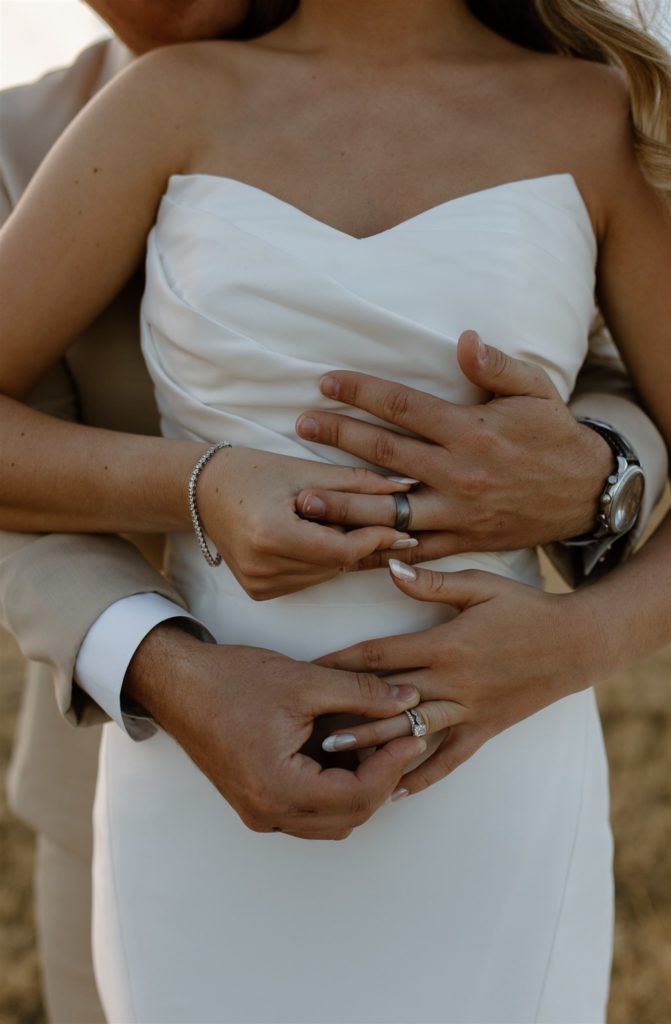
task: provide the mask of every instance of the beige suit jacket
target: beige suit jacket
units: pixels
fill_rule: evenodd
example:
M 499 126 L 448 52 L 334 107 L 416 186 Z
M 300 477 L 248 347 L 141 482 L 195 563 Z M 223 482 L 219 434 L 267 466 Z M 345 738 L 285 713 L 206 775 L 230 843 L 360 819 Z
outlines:
M 58 710 L 74 723 L 98 722 L 103 714 L 73 683 L 73 670 L 79 646 L 92 623 L 114 601 L 140 592 L 155 591 L 178 601 L 178 596 L 130 543 L 117 537 L 61 535 L 40 536 L 0 534 L 0 624 L 13 634 L 32 667 L 12 777 L 13 803 L 38 828 L 73 841 L 73 807 L 91 800 L 97 735 L 66 729 L 54 703 L 52 681 L 55 677 Z M 157 432 L 157 416 L 150 383 L 140 355 L 137 325 L 141 283 L 139 276 L 69 351 L 66 358 L 39 384 L 32 401 L 47 411 L 95 425 L 142 433 Z M 88 48 L 73 65 L 32 84 L 3 93 L 0 127 L 0 216 L 5 217 L 17 203 L 43 156 L 88 99 L 131 58 L 116 40 Z M 629 438 L 642 458 L 649 482 L 643 522 L 664 485 L 667 467 L 664 445 L 648 419 L 629 399 L 628 383 L 610 352 L 595 352 L 576 409 L 610 422 Z

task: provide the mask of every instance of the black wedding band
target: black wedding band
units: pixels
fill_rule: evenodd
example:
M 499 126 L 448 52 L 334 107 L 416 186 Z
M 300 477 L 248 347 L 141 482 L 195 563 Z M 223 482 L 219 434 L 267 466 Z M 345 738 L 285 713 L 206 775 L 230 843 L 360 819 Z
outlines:
M 406 532 L 409 526 L 411 515 L 411 508 L 408 496 L 404 493 L 394 493 L 392 496 L 394 500 L 396 512 L 394 526 L 399 532 Z

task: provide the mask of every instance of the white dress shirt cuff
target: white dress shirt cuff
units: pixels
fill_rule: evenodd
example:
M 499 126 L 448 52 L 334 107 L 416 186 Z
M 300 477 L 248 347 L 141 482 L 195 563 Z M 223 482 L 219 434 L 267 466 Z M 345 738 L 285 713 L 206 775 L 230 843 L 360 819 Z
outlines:
M 78 652 L 74 676 L 76 682 L 132 739 L 141 740 L 155 733 L 156 726 L 146 714 L 122 707 L 121 692 L 126 671 L 139 645 L 156 626 L 165 621 L 178 618 L 187 620 L 194 631 L 205 640 L 212 640 L 210 633 L 180 606 L 155 593 L 138 594 L 118 600 L 107 608 L 89 629 Z

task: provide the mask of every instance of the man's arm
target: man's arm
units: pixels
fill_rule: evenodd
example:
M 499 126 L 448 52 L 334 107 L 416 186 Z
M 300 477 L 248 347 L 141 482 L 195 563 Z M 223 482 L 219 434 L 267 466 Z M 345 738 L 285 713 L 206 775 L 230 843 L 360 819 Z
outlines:
M 641 407 L 640 400 L 607 330 L 602 324 L 597 324 L 591 336 L 588 356 L 577 381 L 570 407 L 576 418 L 587 417 L 605 422 L 629 442 L 639 459 L 646 483 L 638 519 L 631 530 L 606 546 L 594 544 L 580 549 L 563 544 L 553 544 L 546 547 L 547 553 L 566 581 L 574 587 L 611 570 L 633 552 L 645 531 L 654 510 L 664 493 L 669 470 L 667 450 L 659 431 Z M 589 571 L 596 557 L 595 568 Z

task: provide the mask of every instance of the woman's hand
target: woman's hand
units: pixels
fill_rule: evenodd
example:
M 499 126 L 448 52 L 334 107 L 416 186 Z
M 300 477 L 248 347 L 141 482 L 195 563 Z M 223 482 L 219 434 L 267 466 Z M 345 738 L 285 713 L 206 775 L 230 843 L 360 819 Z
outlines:
M 377 551 L 408 547 L 418 543 L 406 534 L 387 526 L 371 526 L 350 531 L 305 520 L 296 513 L 296 495 L 305 487 L 326 487 L 330 490 L 372 495 L 386 495 L 407 490 L 411 484 L 381 476 L 366 469 L 341 467 L 244 448 L 225 448 L 204 467 L 198 485 L 197 500 L 204 528 L 243 588 L 254 600 L 264 600 L 295 592 L 332 578 L 339 572 Z
M 555 595 L 478 570 L 445 573 L 413 568 L 395 560 L 389 565 L 395 584 L 415 600 L 445 603 L 458 610 L 454 619 L 423 632 L 365 642 L 318 660 L 320 664 L 335 668 L 384 674 L 388 682 L 413 684 L 423 697 L 417 709 L 429 733 L 446 731 L 435 752 L 405 777 L 398 795 L 415 794 L 446 776 L 466 760 L 491 737 L 563 697 L 583 689 L 616 666 L 618 653 L 590 612 L 581 594 Z M 392 718 L 337 731 L 323 743 L 326 751 L 374 747 L 410 732 L 409 718 L 404 714 Z

